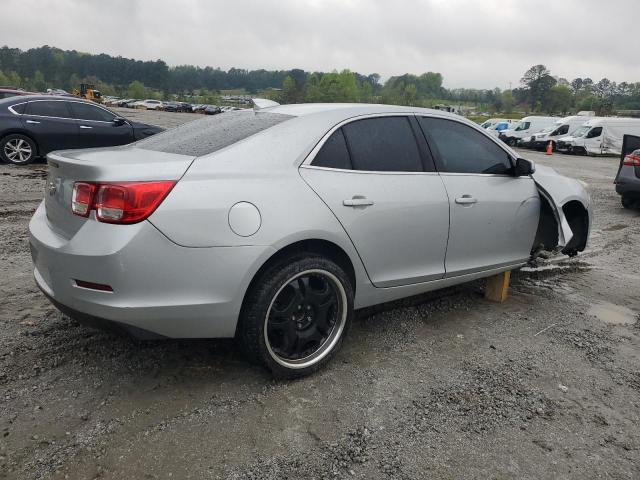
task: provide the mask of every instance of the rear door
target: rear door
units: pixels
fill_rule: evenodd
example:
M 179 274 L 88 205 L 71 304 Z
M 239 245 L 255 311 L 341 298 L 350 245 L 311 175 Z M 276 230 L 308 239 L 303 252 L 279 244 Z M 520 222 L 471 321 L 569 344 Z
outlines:
M 435 171 L 432 159 L 428 157 L 426 145 L 413 116 L 380 116 L 352 121 L 335 130 L 310 156 L 313 160 L 301 167 L 300 172 L 303 178 L 328 206 L 341 223 L 355 246 L 373 284 L 378 287 L 388 287 L 440 279 L 444 274 L 444 262 L 449 223 L 448 199 L 442 181 Z M 420 148 L 418 142 L 422 142 L 424 148 Z
M 82 148 L 113 146 L 127 144 L 133 142 L 133 129 L 130 124 L 126 122 L 119 124 L 115 122 L 116 115 L 104 108 L 83 102 L 73 101 L 69 103 L 73 116 L 78 121 L 79 143 Z
M 39 154 L 44 155 L 54 150 L 78 148 L 78 128 L 65 100 L 37 100 L 29 101 L 21 118 L 23 126 L 30 136 L 36 141 Z
M 450 227 L 445 266 L 447 277 L 462 275 L 522 262 L 528 259 L 533 243 L 539 219 L 540 201 L 535 183 L 530 176 L 517 177 L 513 175 L 512 159 L 506 150 L 484 134 L 469 126 L 454 120 L 432 117 L 419 117 L 419 121 L 426 136 L 440 174 L 450 199 Z

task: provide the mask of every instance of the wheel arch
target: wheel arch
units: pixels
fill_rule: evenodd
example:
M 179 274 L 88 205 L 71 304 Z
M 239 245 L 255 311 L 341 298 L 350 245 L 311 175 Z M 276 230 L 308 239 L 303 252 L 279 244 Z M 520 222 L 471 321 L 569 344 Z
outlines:
M 41 148 L 39 144 L 33 136 L 27 132 L 19 128 L 11 128 L 2 132 L 0 136 L 0 142 L 4 140 L 7 136 L 11 135 L 16 134 L 22 135 L 30 139 L 34 144 L 36 148 L 36 156 L 42 156 Z
M 573 235 L 571 239 L 563 249 L 563 253 L 570 255 L 574 255 L 586 248 L 590 226 L 590 220 L 588 210 L 582 202 L 574 199 L 567 202 L 562 206 L 562 210 L 569 225 L 572 231 Z

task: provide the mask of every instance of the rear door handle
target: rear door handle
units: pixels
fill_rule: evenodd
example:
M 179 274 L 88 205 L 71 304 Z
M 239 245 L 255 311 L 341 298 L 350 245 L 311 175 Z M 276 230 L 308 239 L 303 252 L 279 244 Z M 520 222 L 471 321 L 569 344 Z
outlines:
M 26 120 L 26 123 L 29 124 L 39 124 L 42 122 L 31 120 Z
M 468 195 L 464 195 L 455 199 L 455 202 L 458 204 L 465 205 L 469 205 L 477 203 L 477 199 Z
M 354 207 L 361 206 L 370 206 L 374 204 L 374 202 L 362 196 L 354 196 L 350 199 L 347 199 L 343 200 L 343 205 L 346 206 Z
M 80 129 L 91 129 L 94 128 L 90 126 L 80 125 Z

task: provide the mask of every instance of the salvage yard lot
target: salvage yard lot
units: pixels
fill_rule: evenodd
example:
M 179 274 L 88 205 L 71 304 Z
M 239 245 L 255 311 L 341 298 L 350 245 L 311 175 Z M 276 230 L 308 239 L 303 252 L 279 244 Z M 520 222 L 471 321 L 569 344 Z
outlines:
M 56 312 L 33 283 L 27 236 L 27 222 L 44 194 L 45 164 L 21 168 L 0 165 L 0 472 L 0 478 L 164 478 L 374 478 L 639 478 L 640 474 L 640 266 L 640 212 L 623 210 L 612 183 L 618 159 L 539 154 L 522 150 L 525 157 L 587 182 L 595 209 L 589 249 L 574 259 L 551 260 L 513 274 L 510 300 L 503 304 L 491 304 L 482 298 L 482 281 L 361 312 L 336 360 L 314 376 L 291 382 L 274 381 L 268 372 L 245 362 L 230 341 L 180 341 L 138 342 L 85 328 Z M 115 109 L 134 120 L 171 127 L 200 116 L 189 114 Z

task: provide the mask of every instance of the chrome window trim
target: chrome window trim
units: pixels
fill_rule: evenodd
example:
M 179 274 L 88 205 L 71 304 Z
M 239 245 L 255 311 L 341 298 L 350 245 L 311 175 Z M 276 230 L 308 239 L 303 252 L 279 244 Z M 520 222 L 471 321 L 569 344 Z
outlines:
M 361 174 L 391 175 L 438 175 L 438 172 L 432 172 L 418 171 L 414 172 L 404 171 L 376 171 L 362 170 L 346 169 L 327 167 L 308 165 L 303 164 L 299 168 L 303 169 L 333 171 L 342 173 Z
M 114 122 L 96 120 L 92 120 L 70 117 L 58 117 L 41 115 L 27 114 L 18 114 L 14 112 L 14 114 L 18 115 L 22 115 L 30 117 L 45 118 L 57 119 L 70 120 L 74 120 L 86 122 L 96 122 L 108 124 L 112 124 Z M 86 104 L 88 103 L 75 100 L 45 99 L 39 99 L 35 100 L 31 100 L 23 103 L 48 102 L 64 102 L 73 103 Z M 114 115 L 114 119 L 118 117 L 115 113 L 99 105 L 94 105 L 88 104 L 93 107 L 101 109 L 113 115 Z M 12 107 L 7 107 L 10 109 Z
M 345 119 L 332 127 L 318 142 L 299 166 L 299 168 L 310 168 L 322 170 L 326 170 L 357 173 L 380 174 L 423 174 L 427 173 L 432 174 L 438 172 L 429 172 L 419 171 L 415 172 L 399 171 L 369 171 L 350 169 L 343 169 L 327 167 L 314 166 L 310 164 L 315 158 L 328 139 L 336 130 L 349 123 L 363 119 L 372 118 L 395 117 L 407 117 L 414 116 L 415 112 L 407 111 L 409 112 L 388 112 L 359 115 Z
M 24 101 L 26 102 L 18 103 L 14 104 L 8 107 L 8 109 L 12 114 L 20 116 L 25 115 L 23 114 L 19 113 L 14 110 L 13 109 L 14 106 L 23 105 L 25 105 L 29 102 Z M 26 110 L 26 107 L 25 108 Z

